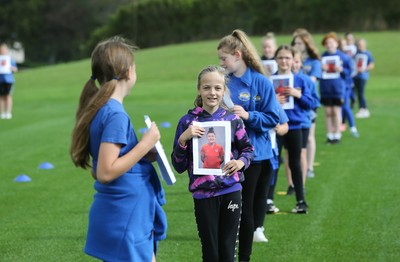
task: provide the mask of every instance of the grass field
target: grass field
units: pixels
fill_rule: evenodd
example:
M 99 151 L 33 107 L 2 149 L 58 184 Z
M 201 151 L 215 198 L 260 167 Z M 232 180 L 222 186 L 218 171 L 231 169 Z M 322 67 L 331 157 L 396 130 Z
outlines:
M 254 243 L 252 261 L 400 261 L 399 219 L 400 213 L 400 157 L 399 119 L 400 75 L 398 71 L 399 32 L 355 33 L 356 35 L 365 37 L 376 61 L 376 66 L 367 85 L 367 99 L 372 116 L 368 119 L 356 120 L 361 137 L 357 139 L 344 132 L 342 144 L 335 146 L 325 145 L 325 130 L 322 109 L 317 121 L 317 134 L 316 177 L 308 180 L 306 197 L 310 207 L 309 215 L 294 215 L 286 213 L 294 207 L 295 201 L 293 197 L 277 195 L 274 203 L 284 212 L 266 217 L 265 226 L 269 240 L 268 244 Z M 95 261 L 83 253 L 86 233 L 88 214 L 94 191 L 89 173 L 75 168 L 68 155 L 71 131 L 78 99 L 83 83 L 91 76 L 89 60 L 22 71 L 16 74 L 13 120 L 0 120 L 0 261 Z M 159 124 L 169 122 L 173 128 L 160 128 L 164 147 L 169 157 L 177 120 L 192 106 L 196 93 L 196 75 L 205 65 L 217 63 L 216 40 L 141 50 L 137 54 L 138 81 L 131 95 L 124 102 L 137 131 L 144 126 L 143 115 L 147 114 Z M 194 220 L 192 199 L 187 189 L 187 174 L 177 175 L 177 183 L 172 186 L 165 186 L 167 202 L 165 209 L 168 217 L 169 227 L 167 239 L 160 243 L 157 262 L 201 261 L 200 245 Z M 12 181 L 20 174 L 27 174 L 33 181 L 28 183 L 17 183 Z M 276 191 L 285 191 L 287 186 L 282 171 Z M 49 170 L 41 170 L 37 167 L 43 162 L 51 162 L 56 168 Z M 278 36 L 279 44 L 287 43 L 290 36 Z M 254 43 L 259 48 L 261 37 L 253 37 Z M 319 42 L 322 35 L 315 35 L 315 41 Z

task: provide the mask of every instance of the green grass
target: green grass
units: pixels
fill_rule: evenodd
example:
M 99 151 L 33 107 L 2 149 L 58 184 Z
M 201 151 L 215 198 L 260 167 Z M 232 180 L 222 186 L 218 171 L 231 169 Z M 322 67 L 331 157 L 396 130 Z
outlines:
M 355 35 L 365 37 L 376 60 L 376 67 L 367 86 L 367 98 L 372 115 L 370 119 L 356 120 L 361 137 L 355 140 L 346 132 L 339 146 L 325 146 L 325 130 L 322 109 L 317 121 L 317 134 L 316 177 L 307 181 L 307 200 L 310 206 L 309 215 L 280 214 L 268 216 L 265 221 L 269 244 L 254 243 L 252 261 L 396 261 L 400 256 L 400 247 L 398 218 L 400 214 L 400 192 L 398 186 L 400 182 L 398 104 L 400 93 L 396 43 L 400 43 L 400 35 L 396 32 L 359 33 Z M 16 74 L 13 120 L 0 122 L 0 261 L 95 261 L 83 253 L 87 223 L 87 217 L 94 191 L 93 182 L 88 172 L 76 169 L 70 160 L 68 153 L 71 131 L 78 99 L 83 83 L 91 76 L 89 60 L 22 71 Z M 138 81 L 131 94 L 124 103 L 137 131 L 144 126 L 143 115 L 148 113 L 157 123 L 170 122 L 173 128 L 161 128 L 163 145 L 169 157 L 177 121 L 192 106 L 196 93 L 196 75 L 205 65 L 217 63 L 216 40 L 141 50 L 137 54 Z M 165 208 L 169 223 L 168 238 L 160 243 L 158 261 L 201 261 L 200 243 L 194 220 L 192 198 L 187 189 L 187 174 L 177 175 L 177 183 L 173 186 L 165 186 L 167 201 Z M 282 211 L 290 211 L 295 203 L 295 198 L 277 195 L 275 202 Z M 16 183 L 12 180 L 20 174 L 26 174 L 32 178 L 31 183 Z M 287 186 L 282 171 L 277 185 L 277 191 L 285 191 Z M 53 163 L 56 167 L 51 170 L 39 170 L 37 165 L 46 161 Z M 278 41 L 281 45 L 289 40 L 289 36 L 279 36 Z M 255 45 L 260 46 L 261 37 L 253 37 Z M 315 35 L 315 41 L 319 42 L 322 35 Z

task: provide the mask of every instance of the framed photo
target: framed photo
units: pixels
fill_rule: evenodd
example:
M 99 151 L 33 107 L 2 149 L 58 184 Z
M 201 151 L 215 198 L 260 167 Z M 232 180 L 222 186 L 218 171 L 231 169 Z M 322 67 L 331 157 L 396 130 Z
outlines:
M 321 63 L 328 66 L 328 70 L 322 72 L 322 79 L 336 79 L 340 77 L 340 73 L 335 71 L 335 67 L 338 66 L 340 66 L 340 57 L 336 55 L 332 56 L 325 56 L 321 58 Z
M 365 54 L 358 53 L 360 54 L 356 54 L 355 59 L 355 63 L 356 69 L 359 69 L 366 70 L 368 61 L 368 56 Z
M 12 73 L 11 68 L 11 56 L 7 55 L 0 55 L 0 74 L 10 74 Z
M 157 158 L 156 160 L 159 171 L 161 175 L 161 176 L 165 181 L 167 185 L 173 185 L 176 181 L 175 175 L 174 174 L 168 161 L 164 150 L 160 141 L 158 141 L 155 146 L 155 147 L 157 151 Z M 150 116 L 145 115 L 144 118 L 147 126 L 149 129 L 151 125 L 151 121 L 149 117 Z
M 205 128 L 205 134 L 201 137 L 193 137 L 193 173 L 196 175 L 225 175 L 222 171 L 223 166 L 230 160 L 231 148 L 231 121 L 209 121 L 207 122 L 193 122 L 193 125 Z
M 287 87 L 293 87 L 294 83 L 293 82 L 293 74 L 289 74 L 287 75 L 274 75 L 270 76 L 270 80 L 272 83 L 274 87 L 277 94 L 281 94 L 284 92 L 284 88 Z M 282 105 L 283 110 L 284 109 L 293 109 L 294 107 L 294 100 L 293 96 L 287 96 L 286 99 L 286 103 Z
M 345 53 L 351 57 L 353 58 L 355 55 L 357 51 L 357 47 L 354 45 L 346 45 L 344 48 Z
M 268 76 L 270 76 L 274 74 L 278 71 L 278 67 L 276 61 L 274 60 L 262 60 L 262 61 L 264 68 L 265 71 Z

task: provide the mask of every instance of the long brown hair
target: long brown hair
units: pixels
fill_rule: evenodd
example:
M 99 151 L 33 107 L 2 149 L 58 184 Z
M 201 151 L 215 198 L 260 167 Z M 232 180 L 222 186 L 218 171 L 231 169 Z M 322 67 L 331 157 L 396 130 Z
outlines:
M 264 75 L 264 68 L 262 64 L 261 60 L 256 49 L 248 37 L 243 31 L 237 29 L 232 32 L 231 36 L 230 34 L 222 38 L 219 43 L 217 49 L 218 50 L 222 49 L 225 52 L 234 55 L 235 51 L 239 51 L 242 53 L 242 57 L 246 65 L 251 68 Z
M 91 64 L 92 76 L 86 83 L 81 93 L 76 115 L 76 121 L 73 129 L 70 153 L 73 163 L 78 167 L 85 169 L 90 167 L 89 140 L 90 123 L 97 112 L 109 100 L 115 89 L 117 82 L 128 77 L 129 68 L 133 65 L 134 59 L 133 50 L 136 48 L 121 37 L 113 37 L 99 43 L 92 52 L 91 59 Z M 96 78 L 100 85 L 98 89 L 96 85 Z
M 304 42 L 306 49 L 307 54 L 310 58 L 315 59 L 320 59 L 320 56 L 318 52 L 318 49 L 315 47 L 314 42 L 310 33 L 306 32 L 301 32 L 294 35 L 291 43 L 291 47 L 295 45 L 295 39 L 298 37 Z

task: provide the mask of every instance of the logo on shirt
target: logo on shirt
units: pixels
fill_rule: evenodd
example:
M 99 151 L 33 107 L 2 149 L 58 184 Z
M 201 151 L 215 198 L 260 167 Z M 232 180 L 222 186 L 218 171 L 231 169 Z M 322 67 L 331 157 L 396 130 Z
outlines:
M 249 101 L 250 99 L 250 93 L 246 92 L 241 92 L 239 95 L 239 100 L 244 101 Z
M 227 208 L 229 211 L 229 209 L 233 212 L 237 209 L 239 209 L 239 205 L 234 203 L 232 205 L 232 201 L 229 202 L 231 203 L 229 203 Z
M 254 98 L 255 101 L 257 102 L 261 100 L 261 99 L 260 95 L 256 95 Z

